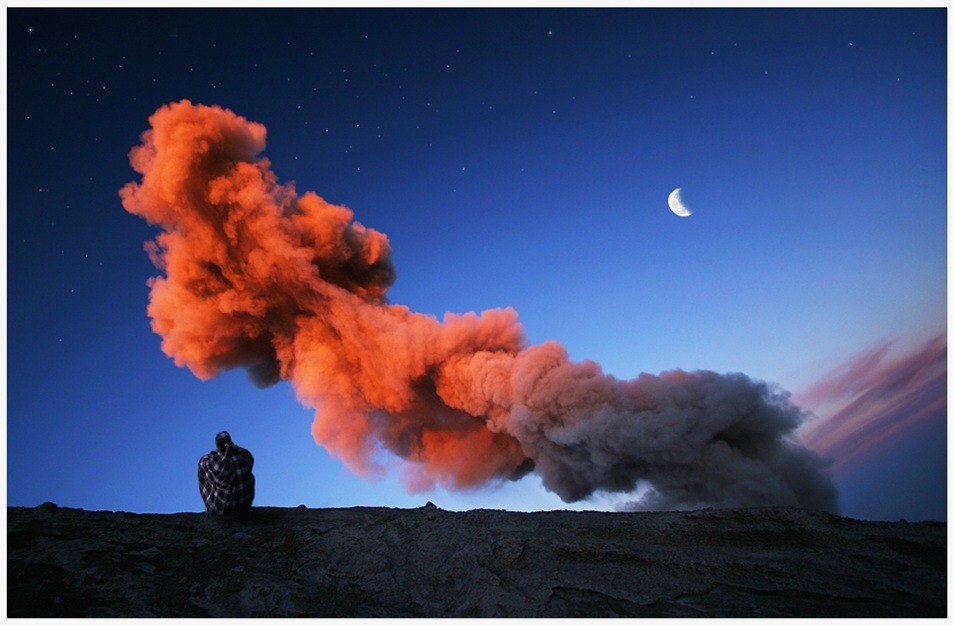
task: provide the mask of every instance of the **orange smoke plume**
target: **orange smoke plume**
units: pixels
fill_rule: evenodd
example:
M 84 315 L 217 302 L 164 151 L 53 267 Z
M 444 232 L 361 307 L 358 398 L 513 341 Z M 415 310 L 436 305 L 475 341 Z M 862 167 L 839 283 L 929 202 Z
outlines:
M 405 483 L 414 490 L 440 485 L 462 489 L 537 472 L 546 487 L 567 501 L 581 500 L 596 491 L 628 492 L 644 481 L 653 492 L 643 505 L 666 508 L 694 505 L 792 505 L 833 510 L 836 496 L 823 460 L 789 438 L 804 416 L 784 393 L 739 374 L 676 371 L 619 382 L 591 361 L 572 363 L 558 343 L 529 346 L 513 309 L 446 315 L 442 321 L 387 302 L 384 295 L 396 277 L 388 237 L 355 221 L 351 209 L 330 204 L 311 191 L 299 196 L 291 184 L 280 185 L 264 157 L 266 128 L 220 107 L 197 105 L 185 100 L 158 109 L 129 160 L 142 179 L 120 190 L 124 209 L 163 229 L 146 250 L 164 275 L 152 279 L 148 313 L 166 354 L 204 380 L 235 366 L 245 368 L 259 386 L 290 380 L 300 401 L 316 410 L 312 431 L 315 440 L 363 475 L 382 471 L 376 457 L 382 448 L 406 461 Z

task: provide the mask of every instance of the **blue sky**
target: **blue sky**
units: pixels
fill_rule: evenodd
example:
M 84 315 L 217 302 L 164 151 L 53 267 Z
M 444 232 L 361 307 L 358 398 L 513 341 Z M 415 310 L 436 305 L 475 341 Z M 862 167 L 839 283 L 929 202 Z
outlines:
M 494 489 L 406 494 L 394 473 L 377 483 L 355 476 L 310 438 L 311 411 L 300 404 L 287 383 L 259 390 L 238 370 L 203 383 L 163 355 L 146 315 L 147 278 L 158 274 L 142 247 L 157 231 L 121 207 L 117 190 L 137 176 L 126 159 L 157 107 L 183 98 L 224 107 L 268 127 L 266 155 L 279 179 L 353 209 L 356 220 L 389 236 L 398 277 L 387 298 L 426 314 L 514 307 L 531 342 L 560 341 L 574 360 L 592 359 L 620 380 L 677 368 L 743 373 L 804 395 L 829 373 L 874 346 L 893 341 L 883 363 L 902 358 L 942 335 L 945 374 L 947 243 L 946 10 L 565 9 L 505 10 L 81 10 L 7 10 L 7 499 L 9 505 L 35 505 L 48 500 L 67 506 L 146 512 L 201 510 L 194 465 L 222 428 L 256 455 L 257 505 L 372 506 L 532 509 L 613 507 L 619 496 L 600 496 L 568 507 L 531 477 Z M 864 518 L 946 518 L 946 435 L 945 408 L 901 428 L 861 461 L 834 465 L 843 513 Z M 682 219 L 669 212 L 665 198 L 677 186 L 694 215 Z M 818 404 L 815 421 L 837 412 Z M 911 478 L 885 485 L 884 473 Z

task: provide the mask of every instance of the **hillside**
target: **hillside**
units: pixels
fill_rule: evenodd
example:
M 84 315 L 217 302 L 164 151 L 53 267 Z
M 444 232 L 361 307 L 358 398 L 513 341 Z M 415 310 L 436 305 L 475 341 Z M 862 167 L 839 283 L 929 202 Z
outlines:
M 358 508 L 339 509 L 257 508 L 243 518 L 217 518 L 198 513 L 137 514 L 61 508 L 49 503 L 33 508 L 8 508 L 8 616 L 342 616 L 385 617 L 736 616 L 941 617 L 946 615 L 946 523 L 867 523 L 833 515 L 782 508 L 655 513 L 444 511 L 431 505 L 418 509 Z

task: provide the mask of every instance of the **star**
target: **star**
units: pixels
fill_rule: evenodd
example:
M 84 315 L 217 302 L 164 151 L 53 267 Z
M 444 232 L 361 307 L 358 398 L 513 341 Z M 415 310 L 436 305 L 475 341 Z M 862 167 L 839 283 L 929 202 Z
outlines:
M 26 32 L 29 34 L 33 34 L 34 30 L 35 31 L 34 27 L 31 26 L 33 25 L 29 25 L 26 29 Z

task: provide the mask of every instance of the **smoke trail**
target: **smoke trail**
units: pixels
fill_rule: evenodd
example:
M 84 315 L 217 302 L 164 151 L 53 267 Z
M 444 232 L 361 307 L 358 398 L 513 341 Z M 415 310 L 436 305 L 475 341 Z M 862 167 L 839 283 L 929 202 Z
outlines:
M 127 184 L 120 192 L 124 208 L 164 230 L 146 248 L 165 276 L 152 279 L 148 312 L 166 354 L 204 380 L 228 368 L 244 367 L 259 386 L 290 379 L 300 401 L 317 410 L 311 431 L 315 439 L 361 475 L 383 471 L 376 458 L 381 448 L 405 460 L 405 484 L 416 491 L 438 484 L 463 489 L 536 471 L 546 487 L 568 502 L 582 499 L 597 491 L 629 492 L 641 483 L 650 483 L 654 493 L 648 503 L 656 507 L 786 505 L 833 510 L 836 496 L 823 460 L 789 438 L 803 417 L 785 393 L 739 374 L 673 371 L 623 382 L 603 373 L 595 362 L 570 362 L 563 347 L 553 342 L 529 346 L 513 309 L 445 315 L 443 321 L 386 302 L 385 293 L 396 277 L 387 236 L 353 220 L 353 211 L 279 183 L 264 157 L 265 128 L 219 107 L 195 105 L 186 100 L 159 108 L 129 159 L 143 180 Z

